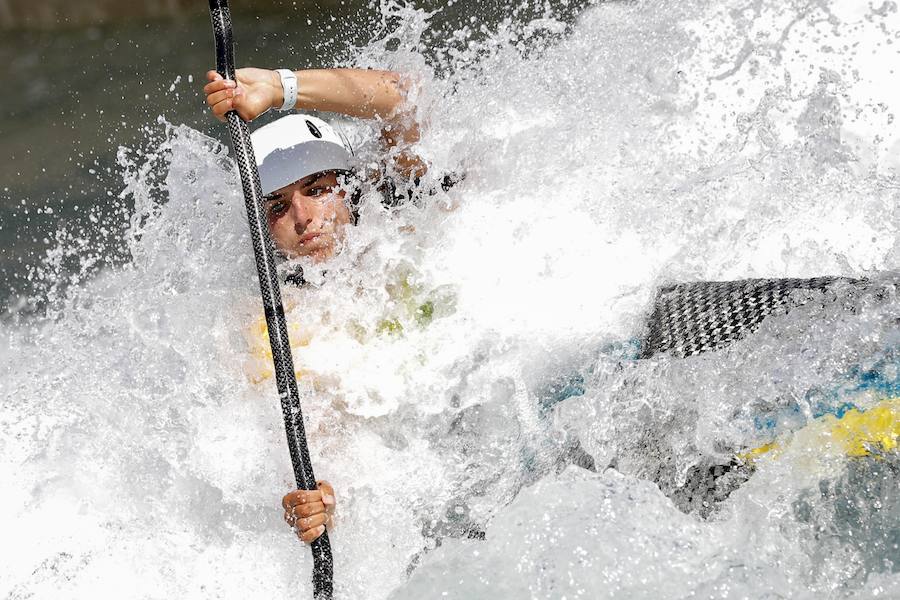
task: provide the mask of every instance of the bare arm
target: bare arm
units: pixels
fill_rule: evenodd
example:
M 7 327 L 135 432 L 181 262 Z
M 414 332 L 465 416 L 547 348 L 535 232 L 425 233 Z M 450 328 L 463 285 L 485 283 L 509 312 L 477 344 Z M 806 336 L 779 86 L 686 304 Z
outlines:
M 363 119 L 376 119 L 383 122 L 382 137 L 388 146 L 401 148 L 396 158 L 399 167 L 408 176 L 422 175 L 426 167 L 419 158 L 402 150 L 419 139 L 419 128 L 413 117 L 413 112 L 406 102 L 407 94 L 413 82 L 392 71 L 353 69 L 316 69 L 295 71 L 298 81 L 298 97 L 295 109 L 332 112 Z M 244 120 L 251 120 L 270 109 L 282 106 L 284 100 L 279 75 L 273 70 L 247 68 L 236 71 L 237 83 L 224 80 L 215 70 L 207 73 L 208 84 L 204 88 L 208 103 L 216 117 L 223 121 L 227 111 L 236 110 Z
M 419 140 L 419 128 L 405 99 L 413 82 L 392 71 L 354 69 L 296 70 L 298 81 L 298 100 L 294 108 L 305 110 L 314 110 L 332 112 L 365 119 L 378 119 L 384 122 L 381 134 L 388 147 L 405 147 Z M 405 175 L 423 175 L 426 165 L 416 156 L 401 150 L 396 159 Z M 277 83 L 279 100 L 283 102 L 280 79 Z

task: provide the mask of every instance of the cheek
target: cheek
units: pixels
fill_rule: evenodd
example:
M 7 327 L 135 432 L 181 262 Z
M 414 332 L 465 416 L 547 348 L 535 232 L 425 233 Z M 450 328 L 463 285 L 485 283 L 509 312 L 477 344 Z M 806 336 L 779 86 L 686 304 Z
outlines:
M 285 215 L 280 218 L 275 220 L 269 220 L 269 230 L 277 248 L 284 250 L 289 249 L 290 245 L 291 235 L 293 228 L 287 215 Z

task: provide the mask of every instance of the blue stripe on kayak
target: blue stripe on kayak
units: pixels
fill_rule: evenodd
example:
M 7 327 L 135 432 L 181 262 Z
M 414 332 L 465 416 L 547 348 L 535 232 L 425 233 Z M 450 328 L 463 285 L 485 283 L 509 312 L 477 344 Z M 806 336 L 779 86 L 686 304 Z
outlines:
M 863 369 L 860 365 L 850 369 L 840 383 L 835 383 L 828 392 L 811 406 L 812 418 L 816 419 L 829 414 L 841 419 L 850 410 L 864 410 L 851 400 L 863 393 L 873 393 L 877 396 L 885 398 L 900 396 L 900 357 L 897 356 L 898 352 L 892 349 L 887 352 L 887 357 L 879 361 L 869 368 Z M 758 416 L 754 418 L 754 425 L 757 430 L 775 429 L 780 422 L 796 422 L 801 415 L 801 406 L 795 405 L 776 414 Z
M 809 407 L 813 420 L 829 414 L 841 419 L 848 411 L 861 408 L 852 400 L 862 393 L 869 392 L 882 397 L 900 397 L 900 346 L 887 350 L 886 357 L 865 370 L 860 366 L 852 367 L 839 382 L 834 382 L 829 391 L 818 394 L 819 398 Z M 540 395 L 540 404 L 542 411 L 548 410 L 557 403 L 569 398 L 581 396 L 586 392 L 586 378 L 591 374 L 589 368 L 587 373 L 575 372 L 551 382 Z M 791 424 L 795 427 L 802 426 L 807 422 L 806 413 L 798 403 L 775 413 L 757 415 L 752 422 L 757 431 L 777 429 L 780 424 Z M 635 338 L 624 342 L 604 345 L 598 353 L 614 360 L 630 361 L 639 359 L 641 348 L 641 340 Z M 808 398 L 814 396 L 810 391 Z

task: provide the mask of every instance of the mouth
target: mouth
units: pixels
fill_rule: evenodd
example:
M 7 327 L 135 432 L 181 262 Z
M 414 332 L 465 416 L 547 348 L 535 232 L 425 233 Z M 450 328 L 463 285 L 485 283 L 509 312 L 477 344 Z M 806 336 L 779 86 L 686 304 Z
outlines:
M 306 244 L 316 239 L 324 234 L 321 232 L 311 232 L 303 235 L 299 238 L 300 244 Z

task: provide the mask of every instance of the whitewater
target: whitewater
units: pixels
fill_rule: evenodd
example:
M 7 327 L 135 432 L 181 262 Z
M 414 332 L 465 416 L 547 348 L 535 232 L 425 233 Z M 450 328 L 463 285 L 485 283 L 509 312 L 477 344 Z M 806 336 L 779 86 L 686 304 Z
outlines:
M 314 467 L 336 490 L 338 508 L 332 540 L 337 598 L 900 598 L 900 458 L 862 464 L 819 451 L 799 436 L 730 495 L 699 510 L 683 510 L 671 493 L 694 467 L 770 441 L 815 421 L 814 406 L 851 397 L 864 408 L 884 397 L 857 382 L 863 370 L 889 390 L 900 386 L 897 272 L 900 267 L 900 135 L 894 82 L 900 70 L 900 16 L 895 2 L 769 0 L 611 3 L 591 4 L 570 24 L 548 10 L 539 18 L 510 17 L 489 30 L 473 22 L 438 43 L 428 36 L 430 12 L 385 1 L 371 41 L 344 56 L 342 66 L 390 68 L 420 81 L 412 99 L 424 132 L 414 150 L 432 165 L 426 185 L 447 171 L 466 175 L 459 185 L 390 211 L 368 193 L 342 253 L 321 266 L 302 264 L 310 286 L 283 289 Z M 126 263 L 97 269 L 100 259 L 78 230 L 59 231 L 56 245 L 33 275 L 41 297 L 41 313 L 11 310 L 2 321 L 0 420 L 0 529 L 0 598 L 312 598 L 310 553 L 282 521 L 281 497 L 294 486 L 277 399 L 255 331 L 262 313 L 239 181 L 226 146 L 194 130 L 162 119 L 145 124 L 146 146 L 119 149 L 121 185 L 109 192 L 129 201 Z M 692 358 L 633 360 L 658 288 L 676 282 L 823 275 L 869 278 L 883 291 L 841 303 L 816 302 L 767 321 L 759 332 L 722 350 Z M 377 125 L 340 121 L 364 164 L 382 159 Z M 761 414 L 776 420 L 775 429 L 757 426 Z

